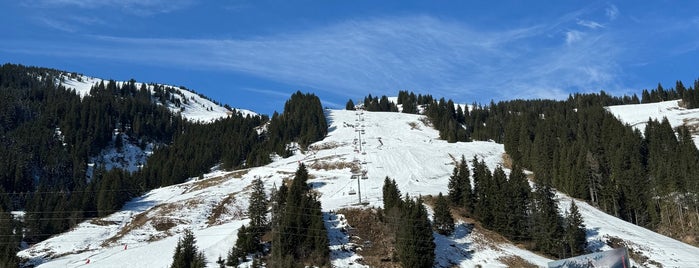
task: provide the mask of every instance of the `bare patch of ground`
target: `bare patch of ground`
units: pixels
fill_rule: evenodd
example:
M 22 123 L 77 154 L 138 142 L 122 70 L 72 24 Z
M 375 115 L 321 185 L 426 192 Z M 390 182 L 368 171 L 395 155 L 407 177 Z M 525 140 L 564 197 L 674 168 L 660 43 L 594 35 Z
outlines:
M 387 268 L 394 268 L 401 267 L 396 258 L 394 243 L 395 243 L 394 232 L 386 223 L 381 220 L 378 211 L 372 208 L 367 209 L 353 208 L 347 208 L 337 211 L 338 214 L 343 214 L 352 228 L 347 232 L 350 236 L 350 242 L 357 246 L 354 248 L 363 258 L 362 264 L 372 267 Z
M 518 256 L 502 256 L 504 257 L 499 257 L 497 260 L 501 262 L 507 266 L 507 267 L 511 267 L 532 268 L 537 268 L 538 266 Z
M 230 194 L 215 206 L 212 210 L 207 220 L 207 224 L 210 226 L 219 225 L 225 222 L 222 219 L 224 215 L 228 215 L 234 219 L 241 219 L 244 214 L 244 210 L 240 206 L 236 204 L 235 193 Z

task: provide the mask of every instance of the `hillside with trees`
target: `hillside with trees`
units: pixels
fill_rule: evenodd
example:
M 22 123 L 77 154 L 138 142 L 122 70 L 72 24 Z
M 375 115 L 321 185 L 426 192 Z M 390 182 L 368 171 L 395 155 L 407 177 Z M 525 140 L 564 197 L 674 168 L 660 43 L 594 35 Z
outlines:
M 679 98 L 687 108 L 693 108 L 696 102 L 697 80 L 694 87 L 685 88 L 679 81 L 675 89 L 664 89 L 660 84 L 655 90 L 643 90 L 642 99 L 635 96 L 614 97 L 602 92 L 598 94 L 573 94 L 565 101 L 542 100 L 520 100 L 492 102 L 486 106 L 475 104 L 469 109 L 462 110 L 450 100 L 432 100 L 426 107 L 425 114 L 440 132 L 440 137 L 450 142 L 477 140 L 492 140 L 505 145 L 505 149 L 514 164 L 532 171 L 536 183 L 551 187 L 592 204 L 610 214 L 625 220 L 686 241 L 695 241 L 699 235 L 699 197 L 699 152 L 692 139 L 692 130 L 684 126 L 673 129 L 667 121 L 650 120 L 643 131 L 639 131 L 621 122 L 603 107 L 612 105 L 631 104 L 656 102 Z M 409 98 L 412 107 L 420 104 L 414 98 Z M 399 98 L 405 107 L 405 97 Z
M 156 86 L 152 92 L 143 84 L 138 88 L 136 81 L 121 82 L 111 81 L 95 84 L 87 95 L 81 97 L 75 91 L 65 88 L 59 81 L 68 74 L 58 70 L 7 64 L 0 67 L 0 163 L 0 211 L 23 210 L 25 215 L 21 226 L 11 221 L 3 221 L 1 230 L 14 233 L 28 243 L 32 244 L 69 229 L 85 219 L 107 215 L 119 209 L 127 201 L 153 188 L 176 184 L 205 173 L 218 164 L 227 169 L 257 166 L 269 163 L 271 153 L 285 153 L 285 145 L 292 142 L 306 145 L 324 137 L 327 127 L 320 102 L 316 95 L 297 93 L 289 100 L 282 114 L 277 114 L 272 118 L 234 113 L 227 117 L 208 123 L 192 122 L 166 108 L 177 90 L 164 86 Z M 155 149 L 142 168 L 133 173 L 116 167 L 108 170 L 101 166 L 95 167 L 93 176 L 86 176 L 90 159 L 109 146 L 123 146 L 123 140 L 144 148 L 149 144 L 155 144 Z M 19 247 L 19 240 L 8 236 L 7 252 L 0 262 L 14 262 L 14 253 Z M 260 134 L 257 129 L 266 124 L 270 131 Z

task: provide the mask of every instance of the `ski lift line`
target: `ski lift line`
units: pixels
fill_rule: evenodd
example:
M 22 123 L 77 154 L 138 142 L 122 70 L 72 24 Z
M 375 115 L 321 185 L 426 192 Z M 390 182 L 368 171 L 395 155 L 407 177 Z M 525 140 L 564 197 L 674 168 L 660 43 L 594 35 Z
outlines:
M 335 196 L 336 194 L 340 192 L 351 183 L 353 182 L 351 180 L 343 186 L 337 191 L 330 196 L 331 197 Z

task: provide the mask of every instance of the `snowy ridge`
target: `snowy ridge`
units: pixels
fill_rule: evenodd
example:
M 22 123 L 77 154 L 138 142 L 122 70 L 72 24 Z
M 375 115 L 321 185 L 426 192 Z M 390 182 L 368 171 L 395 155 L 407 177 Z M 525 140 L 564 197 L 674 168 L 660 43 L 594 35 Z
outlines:
M 308 167 L 311 178 L 308 183 L 319 192 L 329 236 L 332 264 L 336 267 L 367 267 L 358 263 L 362 253 L 342 250 L 349 240 L 345 231 L 348 226 L 342 215 L 334 213 L 337 209 L 357 206 L 358 195 L 349 195 L 352 191 L 359 190 L 348 165 L 356 159 L 366 167 L 368 179 L 360 180 L 362 201 L 376 207 L 381 207 L 383 179 L 387 176 L 395 179 L 401 192 L 413 196 L 446 193 L 449 177 L 456 161 L 463 155 L 470 161 L 475 154 L 492 169 L 502 164 L 503 145 L 489 142 L 448 143 L 438 139 L 438 132 L 425 124 L 422 116 L 408 114 L 381 112 L 364 112 L 362 121 L 354 111 L 333 111 L 326 111 L 331 130 L 325 139 L 312 145 L 309 151 L 299 152 L 288 158 L 279 158 L 267 166 L 229 172 L 215 171 L 205 175 L 203 179 L 194 179 L 182 184 L 156 189 L 127 203 L 122 210 L 106 217 L 86 221 L 67 233 L 56 236 L 22 251 L 18 255 L 42 267 L 169 267 L 179 234 L 186 228 L 192 229 L 197 239 L 197 246 L 204 251 L 210 267 L 217 267 L 214 261 L 220 256 L 225 258 L 227 252 L 234 244 L 238 227 L 248 222 L 243 212 L 247 209 L 250 182 L 257 177 L 263 178 L 267 191 L 292 177 L 299 163 L 303 163 Z M 649 258 L 648 262 L 636 264 L 653 267 L 655 262 L 666 267 L 699 267 L 699 249 L 620 220 L 604 213 L 582 202 L 577 202 L 587 227 L 590 250 L 610 249 L 606 242 L 613 237 L 621 239 L 635 252 Z M 506 242 L 495 242 L 484 236 L 483 231 L 461 222 L 452 236 L 434 235 L 437 248 L 436 267 L 506 267 L 502 259 L 509 256 L 517 256 L 537 266 L 545 266 L 550 260 Z M 356 153 L 353 145 L 358 134 L 354 127 L 362 125 L 366 131 L 359 142 L 366 154 Z M 559 193 L 557 197 L 561 210 L 568 208 L 571 198 Z
M 630 125 L 643 132 L 649 119 L 661 121 L 666 117 L 673 128 L 683 125 L 687 125 L 690 129 L 695 131 L 693 137 L 695 143 L 699 148 L 699 132 L 695 132 L 699 129 L 699 109 L 687 109 L 680 107 L 680 100 L 673 100 L 664 102 L 641 104 L 610 106 L 605 108 L 617 117 L 622 122 Z
M 177 94 L 172 94 L 173 97 L 181 102 L 181 106 L 177 107 L 172 103 L 168 103 L 168 108 L 174 113 L 180 113 L 185 118 L 191 121 L 210 122 L 220 118 L 224 118 L 235 112 L 239 112 L 245 115 L 257 115 L 254 112 L 243 109 L 236 109 L 232 111 L 209 100 L 200 96 L 193 92 L 186 89 L 175 86 L 165 85 L 161 85 L 175 89 Z M 64 73 L 57 83 L 65 86 L 66 88 L 75 90 L 76 94 L 82 97 L 89 95 L 91 87 L 102 82 L 107 83 L 107 80 L 80 75 L 68 74 Z M 145 84 L 149 90 L 154 93 L 154 84 Z M 144 83 L 135 82 L 136 88 L 140 88 Z M 117 81 L 117 85 L 120 86 L 127 82 Z

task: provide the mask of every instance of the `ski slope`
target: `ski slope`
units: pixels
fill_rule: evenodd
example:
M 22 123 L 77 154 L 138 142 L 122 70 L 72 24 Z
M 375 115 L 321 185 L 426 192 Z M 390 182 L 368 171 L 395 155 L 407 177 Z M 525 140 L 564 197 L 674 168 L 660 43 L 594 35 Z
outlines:
M 175 94 L 171 95 L 175 98 L 179 99 L 182 103 L 180 107 L 175 107 L 174 103 L 168 103 L 168 108 L 174 113 L 180 113 L 185 118 L 191 121 L 197 122 L 211 122 L 217 119 L 227 117 L 230 113 L 239 112 L 244 115 L 257 115 L 254 112 L 243 109 L 236 109 L 232 111 L 207 99 L 200 96 L 192 91 L 174 86 L 164 85 L 175 89 L 183 95 Z M 58 83 L 63 85 L 68 89 L 73 89 L 79 96 L 83 97 L 89 95 L 91 87 L 102 82 L 106 84 L 108 80 L 80 75 L 74 76 L 64 74 Z M 153 93 L 154 85 L 146 84 L 147 88 Z M 116 81 L 118 86 L 122 85 L 126 82 L 120 81 Z M 136 88 L 141 88 L 142 83 L 135 83 Z M 184 99 L 187 100 L 186 104 Z
M 630 125 L 643 132 L 647 123 L 650 119 L 661 121 L 666 117 L 672 127 L 675 128 L 682 125 L 686 125 L 695 130 L 699 129 L 699 109 L 686 109 L 679 106 L 680 100 L 673 100 L 664 102 L 641 104 L 627 105 L 609 106 L 605 108 L 623 122 Z M 696 145 L 699 146 L 699 134 L 694 134 L 693 138 Z
M 350 241 L 344 230 L 349 226 L 342 215 L 334 213 L 337 209 L 357 206 L 359 195 L 349 194 L 361 191 L 348 165 L 357 160 L 367 172 L 368 180 L 360 179 L 362 200 L 370 206 L 380 207 L 383 181 L 386 176 L 395 179 L 401 192 L 413 196 L 446 193 L 448 180 L 455 163 L 463 155 L 469 162 L 475 155 L 493 169 L 502 163 L 503 145 L 490 142 L 447 143 L 438 139 L 438 132 L 424 123 L 421 115 L 381 112 L 364 112 L 360 115 L 353 111 L 328 110 L 329 133 L 325 139 L 312 145 L 310 150 L 304 152 L 298 151 L 290 158 L 278 158 L 266 166 L 230 172 L 215 170 L 200 180 L 194 179 L 182 184 L 156 189 L 127 203 L 122 210 L 104 218 L 85 221 L 71 231 L 53 237 L 22 251 L 18 255 L 41 267 L 169 267 L 178 238 L 185 228 L 192 229 L 197 239 L 198 248 L 204 251 L 210 267 L 217 267 L 214 261 L 220 256 L 224 258 L 235 241 L 238 227 L 247 223 L 244 212 L 248 205 L 249 186 L 254 177 L 262 178 L 268 191 L 293 176 L 300 162 L 309 168 L 311 186 L 319 192 L 329 237 L 332 263 L 335 267 L 367 267 L 358 263 L 362 253 L 342 250 Z M 588 230 L 589 249 L 593 251 L 611 249 L 605 242 L 613 237 L 624 240 L 630 249 L 665 267 L 699 267 L 699 248 L 693 247 L 607 215 L 582 202 L 577 202 Z M 452 236 L 435 235 L 436 251 L 436 267 L 505 267 L 502 257 L 517 256 L 537 266 L 545 266 L 551 260 L 505 242 L 495 242 L 484 237 L 482 232 L 460 222 Z M 559 193 L 557 197 L 562 212 L 569 207 L 570 198 Z M 356 151 L 355 138 L 366 154 Z M 655 267 L 648 261 L 637 265 Z M 365 129 L 360 139 L 357 127 Z

